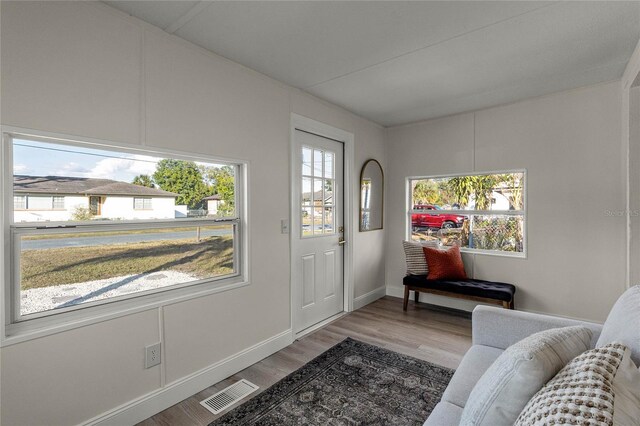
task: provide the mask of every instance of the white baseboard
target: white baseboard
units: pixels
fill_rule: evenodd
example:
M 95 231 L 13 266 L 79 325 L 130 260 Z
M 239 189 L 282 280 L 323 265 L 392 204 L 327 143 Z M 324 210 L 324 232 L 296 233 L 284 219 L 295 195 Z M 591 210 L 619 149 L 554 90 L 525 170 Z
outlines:
M 354 310 L 359 309 L 371 303 L 380 298 L 385 296 L 387 294 L 386 287 L 382 286 L 374 290 L 363 295 L 359 296 L 354 299 L 353 306 Z
M 82 424 L 103 426 L 112 425 L 133 425 L 161 411 L 246 368 L 282 349 L 292 343 L 292 330 L 289 329 L 212 365 L 208 367 L 125 404 L 91 419 Z
M 403 287 L 391 286 L 387 286 L 386 289 L 386 295 L 399 298 L 403 298 L 404 296 L 404 289 Z

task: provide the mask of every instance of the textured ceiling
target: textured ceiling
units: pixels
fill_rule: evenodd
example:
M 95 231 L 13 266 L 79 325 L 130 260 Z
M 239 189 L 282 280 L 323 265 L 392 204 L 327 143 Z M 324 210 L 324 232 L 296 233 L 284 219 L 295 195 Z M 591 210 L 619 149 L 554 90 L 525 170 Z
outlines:
M 110 5 L 229 59 L 334 103 L 383 125 L 390 126 L 517 101 L 526 98 L 619 78 L 640 36 L 640 2 L 464 2 L 344 1 L 340 2 L 146 1 L 105 1 Z

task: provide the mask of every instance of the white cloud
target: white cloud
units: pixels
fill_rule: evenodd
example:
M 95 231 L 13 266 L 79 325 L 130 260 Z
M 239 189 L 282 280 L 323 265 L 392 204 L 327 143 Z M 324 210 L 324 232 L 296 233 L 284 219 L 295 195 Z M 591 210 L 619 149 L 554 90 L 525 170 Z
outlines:
M 86 175 L 93 178 L 103 178 L 119 180 L 129 180 L 135 176 L 141 174 L 146 174 L 150 175 L 154 173 L 156 169 L 156 165 L 159 160 L 158 158 L 138 155 L 129 158 L 106 158 L 99 161 L 94 166 Z
M 24 164 L 14 164 L 13 169 L 14 173 L 21 173 L 26 171 L 30 168 Z
M 83 176 L 87 175 L 91 170 L 81 164 L 74 162 L 69 162 L 64 164 L 61 168 L 56 171 L 55 175 L 66 176 Z

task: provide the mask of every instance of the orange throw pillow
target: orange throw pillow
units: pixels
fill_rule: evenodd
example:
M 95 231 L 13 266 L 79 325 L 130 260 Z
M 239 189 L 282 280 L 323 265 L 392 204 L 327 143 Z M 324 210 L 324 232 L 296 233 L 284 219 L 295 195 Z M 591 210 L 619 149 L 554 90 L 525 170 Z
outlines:
M 446 251 L 427 247 L 423 247 L 423 249 L 428 266 L 428 272 L 427 279 L 467 279 L 467 276 L 464 267 L 459 248 L 458 246 L 454 246 Z

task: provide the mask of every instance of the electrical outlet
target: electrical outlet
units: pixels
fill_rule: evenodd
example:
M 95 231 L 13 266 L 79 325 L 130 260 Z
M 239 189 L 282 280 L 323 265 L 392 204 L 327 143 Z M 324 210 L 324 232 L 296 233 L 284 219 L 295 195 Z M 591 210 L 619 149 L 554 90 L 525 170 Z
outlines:
M 152 345 L 145 347 L 145 368 L 149 368 L 161 364 L 161 343 L 157 343 Z

